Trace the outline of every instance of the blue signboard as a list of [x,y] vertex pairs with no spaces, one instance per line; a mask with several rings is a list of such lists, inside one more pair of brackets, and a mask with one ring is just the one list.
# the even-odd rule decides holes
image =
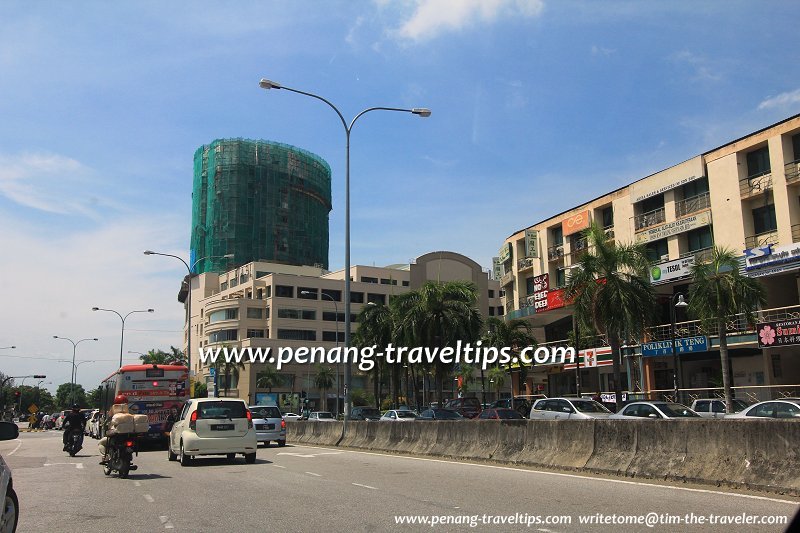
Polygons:
[[[709,345],[707,336],[696,336],[694,337],[675,339],[675,352],[678,354],[707,352]],[[660,341],[644,343],[641,346],[643,356],[663,356],[672,355],[672,340]]]

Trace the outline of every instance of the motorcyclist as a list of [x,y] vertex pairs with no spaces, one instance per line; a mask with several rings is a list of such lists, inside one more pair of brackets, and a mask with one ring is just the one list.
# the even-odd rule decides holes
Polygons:
[[63,437],[64,451],[68,451],[68,440],[72,431],[79,431],[82,440],[84,428],[86,423],[86,419],[81,412],[79,404],[74,404],[70,412],[66,414],[63,424]]

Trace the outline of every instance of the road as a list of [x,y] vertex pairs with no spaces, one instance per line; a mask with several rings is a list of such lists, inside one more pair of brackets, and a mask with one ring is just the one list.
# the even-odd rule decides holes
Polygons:
[[[73,459],[61,450],[61,432],[22,433],[18,440],[0,442],[0,452],[11,467],[21,507],[20,531],[153,531],[170,530],[199,532],[278,531],[555,531],[783,531],[786,526],[664,525],[651,528],[641,525],[580,525],[580,516],[657,514],[709,516],[776,515],[792,517],[799,507],[800,499],[762,494],[722,492],[718,490],[534,471],[524,469],[305,446],[259,448],[257,464],[247,466],[241,458],[231,465],[223,458],[201,459],[188,468],[167,460],[165,451],[142,452],[135,462],[140,467],[126,479],[104,476],[95,442],[87,437],[84,450]],[[567,515],[572,523],[516,525],[507,521],[528,515]],[[424,525],[397,525],[395,516],[416,515],[455,522],[434,528]],[[475,517],[477,528],[464,524]]]

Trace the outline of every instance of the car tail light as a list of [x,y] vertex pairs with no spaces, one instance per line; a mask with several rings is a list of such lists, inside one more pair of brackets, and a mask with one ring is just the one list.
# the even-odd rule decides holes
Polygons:
[[198,411],[194,411],[191,415],[189,425],[190,429],[195,430],[196,428],[196,422],[198,417],[197,412]]
[[281,421],[281,429],[285,429],[286,427],[286,422],[283,418]]
[[246,416],[248,420],[248,429],[253,427],[252,417],[252,413],[248,410],[246,412]]
[[126,441],[126,446],[129,447],[133,447],[134,445],[134,441]]

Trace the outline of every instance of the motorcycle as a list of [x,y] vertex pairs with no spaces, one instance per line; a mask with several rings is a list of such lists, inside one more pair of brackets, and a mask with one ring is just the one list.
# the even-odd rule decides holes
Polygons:
[[104,466],[104,474],[108,476],[115,470],[120,478],[127,478],[130,470],[137,470],[138,467],[132,463],[134,453],[138,456],[137,439],[136,434],[115,434],[107,437],[106,452],[100,464]]
[[76,428],[74,429],[70,429],[67,438],[67,450],[70,456],[73,457],[82,449],[83,433],[81,428]]

